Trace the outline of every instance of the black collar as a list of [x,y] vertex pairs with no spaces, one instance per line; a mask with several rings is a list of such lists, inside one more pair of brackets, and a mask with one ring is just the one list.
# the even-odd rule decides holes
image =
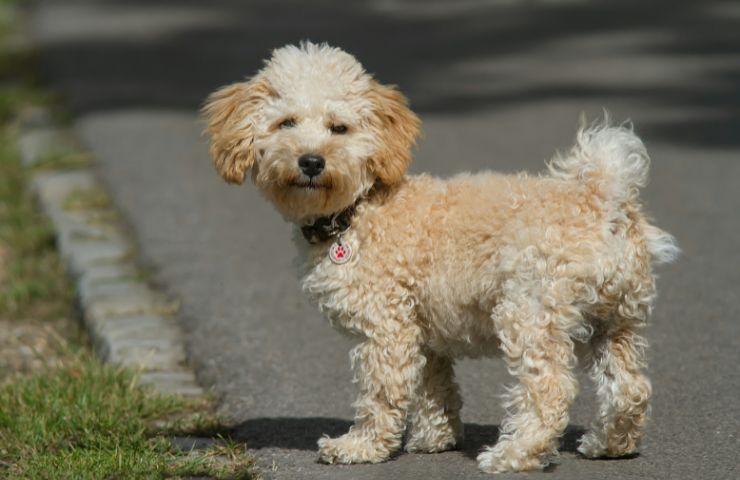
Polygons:
[[301,227],[301,231],[305,239],[311,244],[315,244],[332,239],[340,235],[350,228],[352,218],[356,209],[356,203],[345,209],[330,215],[317,218],[311,223]]

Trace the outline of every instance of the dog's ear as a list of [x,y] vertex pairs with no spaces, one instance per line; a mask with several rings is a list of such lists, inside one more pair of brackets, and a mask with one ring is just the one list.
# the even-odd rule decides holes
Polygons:
[[258,77],[248,82],[237,83],[221,88],[210,95],[201,111],[207,125],[206,130],[211,137],[210,154],[219,174],[229,183],[242,183],[248,169],[253,166],[255,156],[254,145],[254,117],[265,100],[270,96],[274,96],[275,92],[267,82]]
[[372,79],[371,88],[369,93],[374,105],[374,112],[371,124],[380,143],[378,150],[369,160],[369,168],[383,184],[391,185],[401,180],[412,159],[411,150],[420,132],[421,122],[417,116],[408,106],[407,99],[394,87],[382,85]]

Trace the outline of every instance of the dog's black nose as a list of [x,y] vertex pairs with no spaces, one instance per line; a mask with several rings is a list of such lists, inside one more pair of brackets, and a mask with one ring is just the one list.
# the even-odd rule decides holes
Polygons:
[[305,154],[298,158],[298,164],[302,172],[309,177],[313,177],[319,175],[323,170],[325,166],[325,161],[323,157],[318,155],[312,154]]

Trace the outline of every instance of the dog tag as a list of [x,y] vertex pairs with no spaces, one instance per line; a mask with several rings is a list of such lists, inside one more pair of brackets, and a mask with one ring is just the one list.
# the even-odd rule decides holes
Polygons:
[[334,263],[339,265],[347,263],[351,259],[352,255],[352,249],[348,243],[341,240],[339,237],[331,246],[329,250],[329,254],[330,260]]

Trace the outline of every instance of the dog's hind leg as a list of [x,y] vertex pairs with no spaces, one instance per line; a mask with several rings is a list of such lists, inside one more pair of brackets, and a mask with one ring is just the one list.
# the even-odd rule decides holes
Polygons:
[[598,418],[589,431],[580,440],[579,452],[588,457],[618,457],[634,453],[638,447],[647,415],[649,399],[651,395],[651,384],[643,373],[645,340],[637,333],[634,325],[626,321],[620,325],[594,338],[590,375],[596,385],[596,390],[600,405]]
[[453,449],[462,441],[463,433],[463,427],[460,417],[460,411],[462,404],[459,388],[454,379],[453,360],[430,351],[426,353],[426,363],[424,367],[418,393],[415,398],[405,450],[409,452],[422,453],[432,453]]
[[489,447],[478,456],[479,467],[484,471],[492,473],[541,469],[548,464],[549,457],[557,453],[557,439],[564,431],[568,423],[568,410],[577,392],[577,382],[572,372],[576,362],[572,343],[567,327],[581,314],[571,306],[560,308],[544,307],[537,297],[520,293],[499,302],[492,317],[495,324],[509,372],[517,378],[518,384],[508,389],[506,405],[507,415],[501,424],[499,440],[496,445]]
[[598,320],[596,332],[591,341],[590,375],[596,386],[596,393],[600,404],[598,416],[591,428],[580,440],[579,452],[588,457],[618,457],[634,453],[639,445],[648,411],[648,402],[652,392],[650,381],[643,373],[647,343],[638,332],[647,322],[655,295],[655,279],[644,262],[636,261],[630,275],[619,276],[630,279],[625,288],[619,291],[618,302],[608,301],[615,298],[614,293],[603,298],[611,305],[610,311],[602,313],[603,320]]

